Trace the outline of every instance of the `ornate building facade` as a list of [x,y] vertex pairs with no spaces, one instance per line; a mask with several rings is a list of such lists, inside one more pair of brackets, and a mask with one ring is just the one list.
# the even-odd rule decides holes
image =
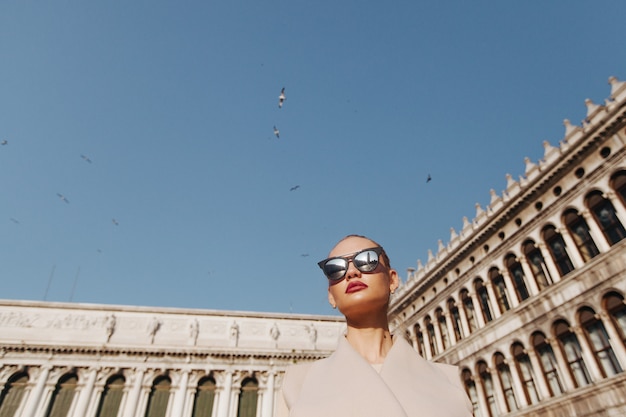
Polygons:
[[[626,120],[626,83],[610,78],[611,94],[602,106],[586,100],[587,116],[580,127],[565,121],[565,136],[556,147],[544,142],[545,157],[536,163],[527,159],[525,174],[517,180],[508,175],[506,189],[499,195],[492,190],[490,204],[484,209],[477,204],[474,220],[465,219],[459,232],[452,229],[449,243],[440,242],[436,255],[429,251],[427,263],[410,270],[406,281],[391,298],[390,315],[393,332],[404,335],[424,358],[459,365],[459,376],[473,404],[475,417],[518,416],[626,416]],[[0,300],[0,417],[272,417],[285,368],[292,363],[315,360],[330,355],[346,325],[339,317],[17,301]]]
[[243,312],[107,306],[40,302],[0,301],[0,417],[209,417],[272,417],[285,368],[290,364],[325,357],[333,350],[345,326],[342,319],[326,316],[262,314]]
[[565,136],[556,147],[544,141],[545,157],[536,163],[526,159],[525,174],[517,180],[508,175],[506,188],[500,195],[492,190],[490,204],[484,209],[477,204],[475,218],[471,221],[465,218],[460,232],[453,230],[446,246],[440,240],[437,254],[429,252],[427,262],[409,270],[408,278],[392,300],[390,317],[395,329],[404,332],[415,348],[426,358],[458,365],[476,417],[515,416],[626,416],[626,239],[626,84],[610,77],[611,94],[602,106],[586,100],[587,116],[579,127],[565,120]]

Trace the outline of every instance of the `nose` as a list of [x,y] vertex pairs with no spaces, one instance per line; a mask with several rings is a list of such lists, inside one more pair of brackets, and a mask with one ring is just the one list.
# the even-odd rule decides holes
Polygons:
[[346,280],[348,280],[352,278],[360,278],[361,276],[361,271],[356,268],[352,260],[351,259],[348,263],[348,268],[346,272]]

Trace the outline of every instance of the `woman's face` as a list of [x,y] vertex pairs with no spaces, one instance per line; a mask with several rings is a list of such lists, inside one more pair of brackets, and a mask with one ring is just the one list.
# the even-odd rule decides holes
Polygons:
[[[394,291],[398,286],[399,282],[397,272],[387,266],[379,255],[379,264],[374,271],[365,273],[360,271],[354,266],[353,262],[349,262],[347,271],[344,279],[329,286],[328,295],[330,304],[335,305],[344,315],[349,316],[377,312],[386,314],[390,292]],[[329,253],[329,257],[339,257],[351,255],[361,250],[378,246],[368,238],[358,237],[348,237],[337,244]]]

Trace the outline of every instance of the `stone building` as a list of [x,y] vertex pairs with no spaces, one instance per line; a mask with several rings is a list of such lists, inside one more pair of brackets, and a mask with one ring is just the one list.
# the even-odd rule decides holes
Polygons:
[[544,158],[536,163],[526,159],[525,174],[517,180],[507,174],[505,190],[499,194],[492,190],[490,204],[484,208],[477,204],[474,220],[463,219],[463,228],[457,232],[452,228],[449,243],[439,242],[437,253],[429,252],[427,261],[410,270],[406,281],[393,297],[390,316],[394,329],[403,332],[421,354],[430,359],[457,365],[477,417],[518,416],[626,416],[626,304],[626,139],[626,84],[610,77],[611,93],[602,106],[586,100],[587,116],[579,127],[565,120],[565,135],[556,146],[544,141]]
[[310,361],[327,356],[334,348],[345,326],[342,318],[324,316],[264,314],[244,312],[154,308],[39,302],[0,301],[0,417],[158,417],[218,416],[223,417],[271,417],[286,366],[301,361]]
[[[490,204],[484,208],[477,205],[475,219],[464,219],[461,231],[452,230],[448,244],[440,243],[435,255],[429,251],[426,263],[409,270],[408,278],[391,298],[390,321],[396,334],[405,334],[416,350],[428,359],[459,365],[459,376],[473,404],[476,417],[517,416],[626,416],[626,224],[626,83],[610,78],[610,95],[602,106],[586,100],[587,116],[579,127],[565,121],[565,136],[555,147],[546,141],[544,158],[536,163],[527,159],[525,173],[517,180],[508,175],[503,193],[492,191]],[[0,417],[272,417],[285,368],[291,363],[316,360],[331,353],[346,326],[341,318],[318,316],[0,300]]]

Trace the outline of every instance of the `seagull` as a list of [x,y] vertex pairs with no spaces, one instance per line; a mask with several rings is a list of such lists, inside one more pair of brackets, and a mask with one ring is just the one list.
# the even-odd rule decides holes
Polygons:
[[1,145],[3,146],[8,144],[8,141],[7,140],[3,140],[0,142],[0,146]]
[[57,196],[63,201],[68,204],[69,204],[69,200],[63,195],[59,193],[57,193]]
[[112,221],[115,226],[118,226],[119,224],[119,222],[114,218],[113,217]]
[[92,163],[91,159],[85,155],[81,154],[81,156],[80,154],[81,158],[85,160],[86,162],[91,163]]
[[431,181],[432,179],[430,174],[428,174],[426,181],[427,183]]
[[279,100],[278,107],[281,108],[282,108],[285,98],[286,100],[285,92],[285,88],[283,87],[279,96]]
[[20,224],[20,222],[16,219],[14,218],[10,218],[10,220],[16,224]]
[[279,134],[280,133],[277,127],[275,126],[274,125],[273,130],[275,135],[278,139],[280,137]]
[[296,185],[292,187],[291,186],[290,191],[294,191],[300,188],[300,186],[298,185]]
[[303,257],[307,257],[310,255],[308,253],[304,253],[299,256]]

